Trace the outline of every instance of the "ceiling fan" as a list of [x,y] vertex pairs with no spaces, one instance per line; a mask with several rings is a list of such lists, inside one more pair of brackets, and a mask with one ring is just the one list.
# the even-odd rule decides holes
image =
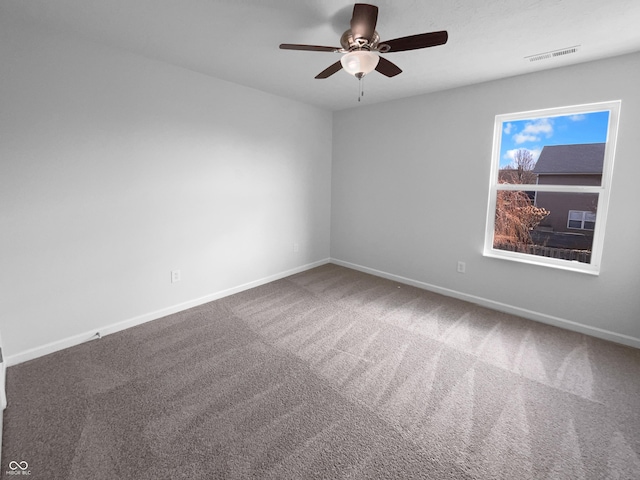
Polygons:
[[340,41],[341,47],[292,44],[281,44],[279,49],[343,53],[342,58],[318,74],[315,79],[325,79],[342,69],[360,79],[375,69],[380,73],[388,77],[393,77],[403,72],[398,66],[378,54],[383,53],[389,53],[419,49],[446,44],[448,37],[447,31],[439,31],[408,36],[381,42],[378,33],[375,29],[378,15],[378,7],[373,5],[357,3],[354,6],[352,18],[350,22],[351,27],[342,34]]

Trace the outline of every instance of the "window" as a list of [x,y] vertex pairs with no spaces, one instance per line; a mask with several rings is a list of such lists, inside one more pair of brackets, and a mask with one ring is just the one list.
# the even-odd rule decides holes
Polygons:
[[567,226],[568,228],[590,230],[594,230],[595,226],[596,214],[595,212],[583,211],[570,210],[569,213]]
[[484,250],[486,256],[594,274],[599,274],[604,237],[620,108],[620,101],[607,102],[501,115],[496,115]]

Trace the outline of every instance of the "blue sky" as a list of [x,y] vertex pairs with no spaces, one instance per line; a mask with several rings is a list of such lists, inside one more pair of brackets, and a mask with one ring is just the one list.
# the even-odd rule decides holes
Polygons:
[[500,168],[506,167],[512,162],[514,152],[520,149],[530,150],[536,162],[543,147],[549,145],[600,143],[606,142],[609,116],[609,110],[582,114],[528,119],[502,123],[502,132],[500,158]]

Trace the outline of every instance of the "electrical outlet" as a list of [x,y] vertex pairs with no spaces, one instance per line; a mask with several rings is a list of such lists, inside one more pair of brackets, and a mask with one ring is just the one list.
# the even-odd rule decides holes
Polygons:
[[181,281],[181,274],[180,270],[174,270],[172,271],[171,272],[171,283],[175,283]]
[[466,271],[466,266],[465,262],[459,261],[458,260],[457,267],[457,272],[460,273],[465,273]]
[[298,253],[299,251],[299,244],[297,243],[293,243],[293,251],[294,253]]

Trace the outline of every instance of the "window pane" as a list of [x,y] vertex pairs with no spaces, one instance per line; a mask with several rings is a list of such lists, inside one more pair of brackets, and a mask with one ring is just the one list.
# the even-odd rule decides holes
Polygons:
[[600,111],[575,115],[550,116],[503,122],[500,147],[500,161],[497,183],[523,184],[601,186],[605,149],[609,123],[609,111]]
[[[493,249],[505,250],[540,256],[590,263],[598,199],[598,194],[538,192],[533,201],[526,191],[510,191],[498,190],[496,194],[496,206],[493,243]],[[585,215],[589,215],[592,221],[584,221]]]

